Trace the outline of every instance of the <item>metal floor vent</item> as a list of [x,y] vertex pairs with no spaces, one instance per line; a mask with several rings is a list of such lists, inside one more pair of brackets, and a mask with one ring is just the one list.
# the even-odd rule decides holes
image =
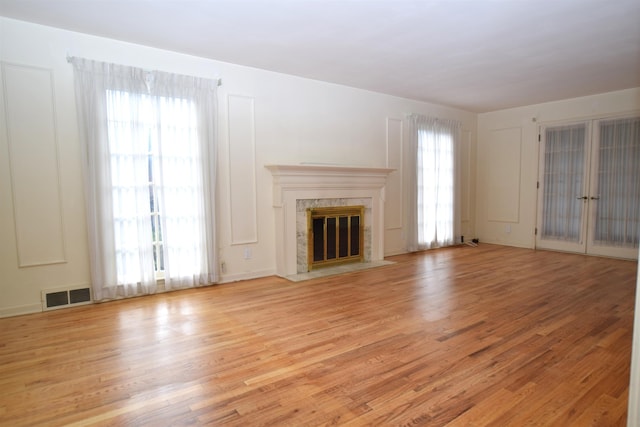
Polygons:
[[78,305],[88,304],[92,302],[90,288],[86,287],[82,288],[42,290],[42,301],[43,311]]

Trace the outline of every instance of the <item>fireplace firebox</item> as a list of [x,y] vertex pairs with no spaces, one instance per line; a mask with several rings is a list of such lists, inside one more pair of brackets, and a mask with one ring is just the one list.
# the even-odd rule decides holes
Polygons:
[[319,207],[307,209],[308,244],[307,248],[308,258],[308,271],[319,267],[330,266],[351,262],[363,262],[364,258],[364,206],[334,206],[330,207]]

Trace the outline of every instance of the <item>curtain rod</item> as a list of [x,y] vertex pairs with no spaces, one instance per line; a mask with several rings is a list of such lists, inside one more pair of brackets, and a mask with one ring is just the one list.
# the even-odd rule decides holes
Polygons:
[[[215,80],[217,84],[218,87],[222,86],[222,78],[214,78],[211,80]],[[75,57],[68,54],[67,53],[66,58],[67,62],[69,63],[73,62],[72,61]],[[153,70],[148,70],[151,71]]]

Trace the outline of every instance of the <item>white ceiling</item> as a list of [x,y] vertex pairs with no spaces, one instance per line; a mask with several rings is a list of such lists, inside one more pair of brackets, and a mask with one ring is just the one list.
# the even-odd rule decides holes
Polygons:
[[13,18],[258,68],[341,84],[408,98],[442,104],[477,112],[483,112],[640,86],[640,0],[247,0],[0,0],[0,15]]

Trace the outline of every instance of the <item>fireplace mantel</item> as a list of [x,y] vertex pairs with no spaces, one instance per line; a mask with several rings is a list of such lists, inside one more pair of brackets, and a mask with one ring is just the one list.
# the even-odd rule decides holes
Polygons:
[[276,267],[278,275],[285,277],[297,273],[296,210],[296,201],[309,199],[370,198],[372,202],[371,228],[372,232],[371,247],[371,261],[384,260],[384,208],[386,177],[396,169],[348,166],[307,164],[298,165],[266,165],[273,175],[273,205],[275,209],[276,228]]
[[271,171],[273,175],[296,175],[300,176],[315,175],[361,175],[365,174],[385,176],[391,172],[395,171],[395,169],[383,168],[378,168],[355,166],[349,166],[325,164],[314,164],[309,163],[295,165],[289,164],[283,165],[279,164],[273,165],[265,165]]

